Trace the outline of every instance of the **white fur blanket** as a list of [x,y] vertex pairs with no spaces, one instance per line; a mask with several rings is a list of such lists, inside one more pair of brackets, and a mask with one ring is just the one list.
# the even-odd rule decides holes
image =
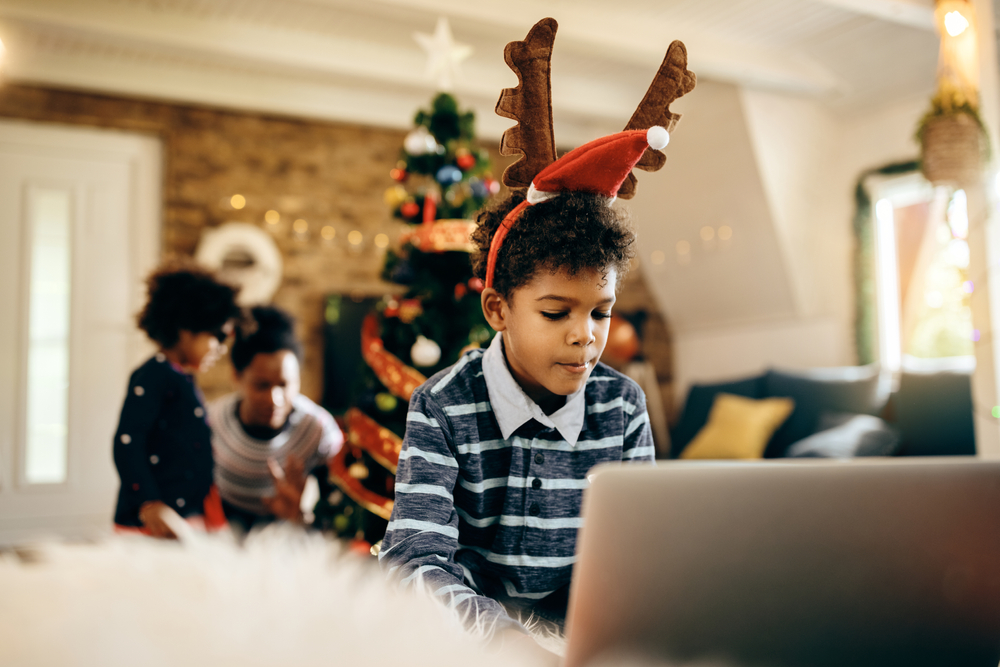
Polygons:
[[530,659],[510,649],[493,649],[463,630],[442,606],[422,596],[399,591],[387,583],[373,562],[343,551],[321,537],[279,528],[250,536],[241,547],[226,537],[188,536],[181,542],[165,542],[142,537],[117,537],[95,544],[47,544],[26,551],[0,553],[0,666],[190,667],[232,665],[243,667],[289,665],[294,667],[391,664],[442,667],[533,665]]

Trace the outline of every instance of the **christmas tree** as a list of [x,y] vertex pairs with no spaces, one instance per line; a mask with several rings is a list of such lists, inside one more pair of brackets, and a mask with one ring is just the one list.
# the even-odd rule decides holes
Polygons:
[[490,171],[489,155],[475,145],[473,112],[460,113],[455,98],[443,92],[433,99],[431,109],[417,112],[414,129],[405,138],[399,161],[389,174],[396,183],[384,195],[395,216],[409,224],[397,247],[387,252],[382,277],[406,287],[404,295],[385,297],[365,319],[362,329],[362,353],[367,366],[359,384],[355,406],[345,414],[349,443],[330,465],[329,487],[323,489],[315,513],[320,526],[341,536],[355,538],[360,545],[381,541],[392,508],[394,479],[410,395],[427,377],[456,362],[465,350],[486,343],[492,335],[480,308],[481,281],[472,275],[469,254],[474,215],[499,188]]

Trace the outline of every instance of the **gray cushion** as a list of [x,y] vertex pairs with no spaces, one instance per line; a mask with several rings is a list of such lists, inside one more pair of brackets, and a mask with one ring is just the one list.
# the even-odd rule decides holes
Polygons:
[[791,445],[787,452],[787,457],[816,457],[847,458],[859,456],[889,456],[895,453],[899,446],[900,438],[895,429],[878,417],[862,414],[836,413],[824,413],[819,420],[820,431]]
[[833,412],[876,415],[884,406],[887,396],[880,391],[880,377],[878,365],[821,369],[806,371],[786,371],[770,370],[764,378],[764,397],[791,397],[795,402],[795,408],[788,420],[773,436],[764,453],[769,458],[784,456],[790,445],[818,432],[820,415],[824,412]]

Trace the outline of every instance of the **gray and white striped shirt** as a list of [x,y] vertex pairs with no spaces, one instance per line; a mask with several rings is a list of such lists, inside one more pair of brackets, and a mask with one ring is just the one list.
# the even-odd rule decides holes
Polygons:
[[394,509],[379,557],[383,568],[407,585],[419,582],[454,609],[472,626],[486,632],[516,624],[506,610],[530,612],[531,606],[569,583],[573,566],[582,495],[588,484],[586,473],[600,462],[653,461],[654,449],[642,391],[633,381],[603,364],[597,364],[582,391],[569,397],[563,408],[547,417],[521,389],[507,369],[499,333],[488,350],[473,350],[419,387],[411,398],[405,436],[396,477]]
[[324,463],[340,450],[345,438],[330,413],[300,393],[293,400],[293,409],[285,425],[275,437],[265,440],[252,437],[243,428],[238,415],[240,395],[235,393],[220,397],[209,406],[209,422],[212,429],[212,446],[215,465],[215,481],[223,500],[244,510],[263,516],[272,515],[261,499],[275,494],[267,459],[273,458],[284,468],[288,455],[295,455],[303,464],[307,475],[316,467]]

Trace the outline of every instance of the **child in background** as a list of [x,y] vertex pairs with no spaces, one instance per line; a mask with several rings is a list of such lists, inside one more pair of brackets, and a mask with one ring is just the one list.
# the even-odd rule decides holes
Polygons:
[[244,532],[278,519],[302,521],[300,504],[306,478],[340,450],[344,437],[331,414],[300,393],[301,343],[295,335],[293,319],[286,313],[269,305],[251,308],[250,315],[257,327],[252,331],[237,331],[232,346],[231,358],[239,391],[214,401],[209,407],[213,437],[213,452],[216,464],[215,475],[227,520]]
[[482,213],[472,239],[478,249],[473,255],[474,273],[486,283],[480,299],[485,317],[497,333],[488,349],[467,351],[456,364],[430,378],[412,393],[396,478],[394,510],[379,555],[382,567],[405,585],[419,583],[452,608],[472,627],[488,634],[499,632],[523,643],[521,619],[560,633],[564,622],[583,495],[591,467],[604,462],[653,462],[654,450],[643,392],[632,380],[599,362],[607,338],[616,292],[634,254],[635,237],[619,210],[609,206],[619,194],[628,198],[634,190],[633,166],[657,170],[670,135],[663,126],[676,121],[667,106],[694,86],[683,45],[675,41],[627,131],[590,142],[556,160],[548,95],[549,59],[557,23],[544,18],[522,42],[509,43],[504,55],[519,79],[519,87],[503,91],[496,111],[521,123],[505,133],[500,150],[524,152],[525,158],[508,168],[503,181],[517,190],[496,208]]
[[203,517],[206,526],[216,528],[225,524],[218,492],[214,489],[211,436],[201,395],[192,374],[207,370],[227,351],[224,344],[241,312],[235,301],[237,289],[217,281],[212,274],[197,267],[162,268],[147,278],[148,302],[137,318],[138,325],[161,349],[131,375],[112,451],[121,482],[114,522],[117,526],[164,538],[174,536],[162,517],[170,510],[185,518]]

